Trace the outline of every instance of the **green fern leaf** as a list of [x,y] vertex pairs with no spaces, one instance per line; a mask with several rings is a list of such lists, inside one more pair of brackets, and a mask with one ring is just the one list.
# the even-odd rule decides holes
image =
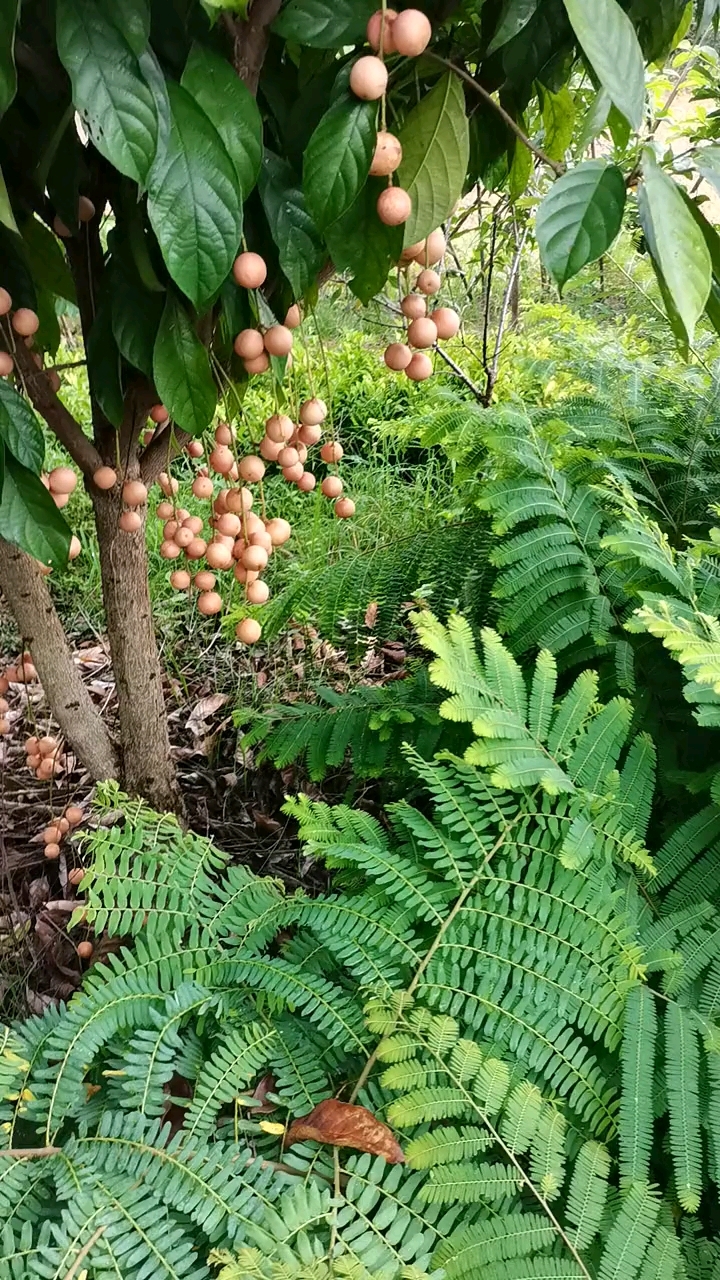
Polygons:
[[539,1188],[542,1195],[548,1202],[558,1197],[564,1181],[566,1155],[565,1146],[567,1124],[563,1116],[556,1108],[546,1104],[541,1112],[537,1128],[532,1141],[530,1151],[531,1173],[533,1181]]
[[629,1182],[646,1180],[648,1176],[653,1133],[653,1090],[654,1062],[657,1022],[654,997],[647,987],[638,986],[628,996],[625,1013],[625,1022],[621,1054],[622,1086],[619,1131],[621,1177]]
[[528,715],[528,723],[531,734],[540,742],[546,741],[552,717],[557,678],[557,666],[552,654],[545,649],[538,656],[535,669],[530,697]]
[[606,1203],[611,1162],[607,1149],[601,1144],[591,1141],[585,1143],[578,1154],[569,1188],[566,1212],[568,1220],[574,1229],[569,1239],[576,1250],[584,1251],[589,1247],[600,1228]]
[[670,1129],[670,1144],[678,1197],[681,1205],[688,1212],[696,1212],[699,1207],[702,1188],[702,1155],[699,1108],[699,1054],[698,1035],[689,1012],[674,1002],[670,1002],[665,1010],[665,1073]]
[[408,1165],[412,1168],[424,1169],[469,1159],[476,1155],[485,1151],[491,1145],[492,1139],[484,1129],[463,1125],[462,1129],[444,1125],[436,1125],[433,1129],[412,1139],[405,1145],[405,1154]]
[[641,1268],[646,1251],[654,1233],[660,1207],[659,1201],[653,1189],[647,1183],[637,1183],[628,1189],[607,1235],[598,1270],[598,1280],[634,1280]]

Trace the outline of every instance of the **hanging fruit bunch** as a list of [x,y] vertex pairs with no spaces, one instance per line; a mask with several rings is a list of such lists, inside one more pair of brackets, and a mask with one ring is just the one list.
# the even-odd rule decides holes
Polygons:
[[[386,98],[388,75],[385,58],[390,53],[410,58],[419,57],[425,50],[433,33],[427,17],[417,9],[406,9],[402,13],[386,8],[374,12],[367,25],[366,38],[376,54],[362,56],[353,64],[349,81],[352,92],[361,100],[380,100],[380,124],[369,172],[373,177],[387,177],[388,184],[378,197],[377,210],[380,221],[389,226],[405,224],[412,213],[412,201],[408,192],[392,182],[403,161],[401,141],[386,128]],[[425,239],[404,248],[397,270],[406,289],[400,307],[406,331],[405,341],[390,343],[384,354],[385,365],[393,371],[404,372],[411,380],[420,382],[432,375],[433,367],[427,352],[441,339],[453,338],[460,328],[460,316],[447,306],[435,307],[428,315],[428,301],[439,293],[442,283],[437,267],[442,263],[446,249],[445,235],[437,228]],[[416,264],[420,269],[411,288],[410,271]]]

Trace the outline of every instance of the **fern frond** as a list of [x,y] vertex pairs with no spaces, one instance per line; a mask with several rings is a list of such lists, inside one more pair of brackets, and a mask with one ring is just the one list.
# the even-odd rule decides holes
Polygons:
[[607,1235],[598,1270],[598,1280],[634,1280],[640,1270],[649,1244],[654,1232],[660,1207],[659,1200],[653,1188],[646,1183],[638,1182],[629,1188],[623,1197],[618,1211]]
[[568,1221],[574,1229],[570,1236],[571,1244],[577,1249],[583,1251],[589,1247],[600,1228],[606,1203],[611,1165],[608,1150],[601,1144],[591,1141],[583,1144],[576,1159],[568,1193],[566,1212]]
[[621,1053],[622,1085],[619,1124],[620,1166],[622,1178],[629,1182],[647,1180],[649,1169],[653,1132],[653,1087],[655,1048],[657,1025],[654,997],[646,986],[638,986],[628,995]]
[[459,1129],[452,1126],[437,1125],[432,1129],[412,1139],[406,1144],[405,1153],[408,1165],[412,1168],[423,1169],[465,1160],[485,1151],[491,1145],[492,1139],[485,1130],[466,1125]]
[[666,1007],[664,1020],[665,1040],[665,1075],[670,1128],[670,1145],[678,1197],[681,1205],[688,1212],[696,1212],[699,1207],[702,1188],[702,1154],[699,1107],[699,1072],[700,1060],[697,1030],[688,1011],[673,1001]]
[[140,1184],[151,1189],[154,1196],[174,1212],[193,1221],[210,1241],[242,1238],[262,1216],[266,1207],[280,1192],[271,1170],[248,1149],[220,1142],[204,1143],[196,1130],[189,1143],[183,1130],[171,1137],[167,1126],[147,1121],[142,1116],[106,1112],[95,1134],[74,1138],[65,1149],[65,1158],[78,1169],[80,1182],[99,1176],[110,1191],[118,1184],[120,1195],[126,1185]]

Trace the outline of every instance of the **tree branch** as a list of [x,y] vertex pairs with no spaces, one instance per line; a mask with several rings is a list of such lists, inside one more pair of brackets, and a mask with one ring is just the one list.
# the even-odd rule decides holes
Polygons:
[[452,370],[455,374],[468,388],[477,399],[478,401],[483,402],[483,396],[480,390],[449,354],[442,349],[439,345],[435,345],[435,350],[442,359]]
[[541,162],[546,164],[558,178],[565,173],[565,166],[561,163],[555,161],[532,142],[513,118],[491,94],[467,71],[450,60],[436,54],[430,50],[426,50],[423,56],[439,63],[451,70],[465,82],[497,112],[515,135]]
[[175,427],[171,440],[168,432],[164,431],[154,437],[142,455],[140,461],[140,477],[145,485],[149,488],[155,481],[161,472],[168,469],[169,462],[179,454],[192,437],[189,433]]
[[222,12],[221,21],[233,41],[233,66],[238,76],[246,85],[252,94],[256,95],[260,74],[269,42],[269,29],[280,10],[282,0],[252,0],[247,21],[240,20],[228,12]]
[[85,475],[90,476],[101,466],[102,459],[92,442],[84,433],[81,426],[60,400],[51,387],[47,373],[37,368],[31,352],[20,338],[10,352],[15,360],[15,366],[28,396],[35,408]]

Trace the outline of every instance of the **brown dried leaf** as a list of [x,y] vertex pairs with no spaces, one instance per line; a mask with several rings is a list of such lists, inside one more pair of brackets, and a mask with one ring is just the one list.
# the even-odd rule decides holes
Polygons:
[[378,613],[378,602],[374,601],[367,606],[365,614],[364,621],[365,625],[368,629],[372,629],[375,625]]
[[389,1163],[404,1163],[405,1159],[402,1149],[389,1128],[364,1107],[347,1103],[332,1098],[321,1101],[307,1116],[293,1120],[287,1135],[287,1145],[304,1140],[312,1140],[336,1146],[348,1147],[382,1157]]
[[204,722],[215,713],[228,701],[229,695],[221,693],[214,693],[200,699],[194,706],[186,723],[186,727],[196,736],[202,736],[205,731]]

